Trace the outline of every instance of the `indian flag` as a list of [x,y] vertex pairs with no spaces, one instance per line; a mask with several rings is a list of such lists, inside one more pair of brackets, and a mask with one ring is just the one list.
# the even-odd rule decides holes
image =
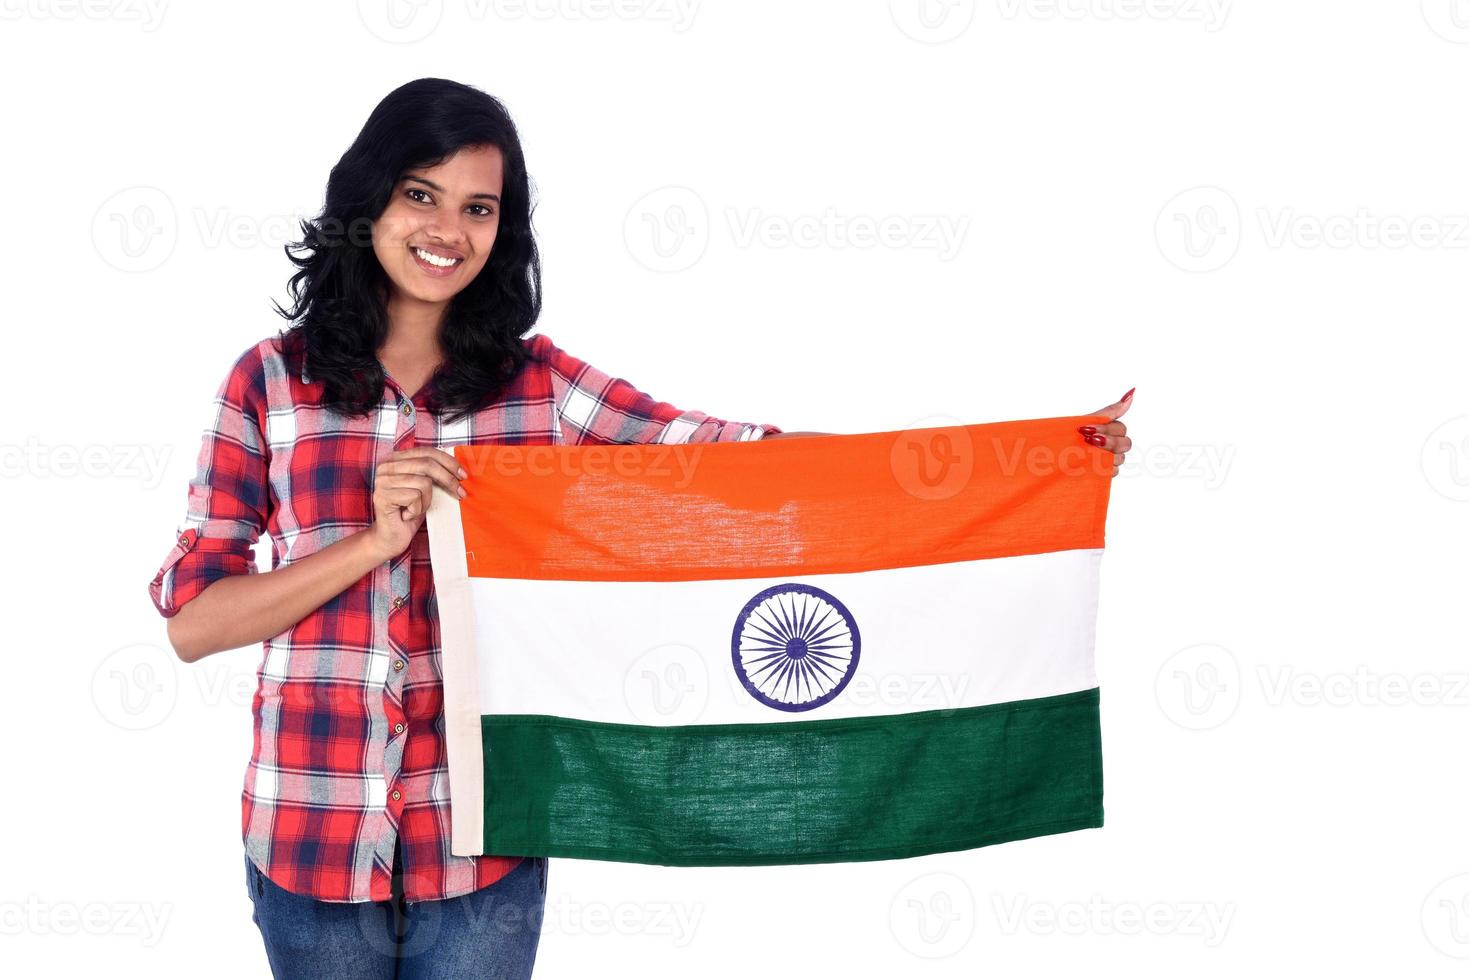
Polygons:
[[1092,660],[1112,454],[1084,444],[1076,428],[1105,419],[1085,416],[749,442],[616,445],[459,445],[452,452],[469,474],[462,501],[436,486],[427,519],[441,638],[453,853],[558,856],[669,865],[754,865],[886,859],[953,850],[1100,826],[1103,819],[1098,683]]

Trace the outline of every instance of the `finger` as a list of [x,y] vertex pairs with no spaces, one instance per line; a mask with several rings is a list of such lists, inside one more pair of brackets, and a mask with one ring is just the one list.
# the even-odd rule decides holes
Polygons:
[[381,497],[391,508],[399,510],[400,515],[410,519],[416,518],[423,509],[424,496],[421,490],[409,486],[399,488],[385,488],[381,493]]
[[408,474],[397,474],[388,476],[382,486],[382,492],[398,506],[404,506],[409,502],[421,504],[426,507],[432,496],[434,482],[427,477]]
[[422,446],[398,451],[388,456],[387,462],[395,462],[401,460],[425,460],[443,467],[445,471],[457,477],[463,478],[468,476],[467,472],[452,453],[433,447]]
[[[1089,444],[1120,454],[1126,453],[1132,447],[1132,440],[1125,436],[1109,436],[1099,433],[1093,439],[1089,440]],[[1094,440],[1100,438],[1100,442]]]
[[1135,388],[1128,391],[1120,400],[1091,414],[1102,415],[1110,420],[1119,418],[1129,410],[1133,399]]
[[440,484],[450,493],[460,497],[460,482],[456,472],[443,463],[442,459],[423,455],[417,455],[396,459],[390,458],[379,466],[379,476],[392,475],[415,474]]
[[1100,434],[1108,436],[1122,436],[1126,434],[1127,428],[1125,423],[1115,422],[1095,423],[1078,426],[1078,431],[1084,436],[1089,436],[1095,434]]

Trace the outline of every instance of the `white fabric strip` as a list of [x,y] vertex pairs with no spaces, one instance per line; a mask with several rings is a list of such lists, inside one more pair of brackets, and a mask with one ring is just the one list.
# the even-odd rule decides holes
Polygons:
[[459,501],[435,483],[426,519],[440,631],[447,761],[451,799],[451,853],[462,857],[483,854],[483,743],[479,710],[479,667],[476,656],[474,597],[469,582]]
[[[467,587],[474,607],[478,713],[540,714],[618,724],[669,725],[807,721],[984,705],[1074,692],[1097,686],[1093,660],[1101,548],[840,574],[671,582],[591,582],[472,578]],[[757,658],[785,656],[760,651],[789,649],[789,636],[800,635],[803,610],[824,627],[807,626],[819,653],[815,685],[791,687],[792,667],[784,689]],[[461,595],[457,583],[437,581],[444,620],[446,701],[461,707],[470,693],[456,656],[452,675],[445,597]],[[852,667],[848,623],[854,623],[860,645]],[[743,614],[764,589],[787,586],[757,603],[753,613]],[[456,715],[451,714],[450,762],[454,764]],[[441,574],[438,538],[433,538],[436,580]],[[832,604],[801,587],[814,586],[836,601]],[[785,707],[763,703],[742,676],[758,691]],[[461,794],[455,784],[456,828]],[[835,691],[821,702],[823,688]]]

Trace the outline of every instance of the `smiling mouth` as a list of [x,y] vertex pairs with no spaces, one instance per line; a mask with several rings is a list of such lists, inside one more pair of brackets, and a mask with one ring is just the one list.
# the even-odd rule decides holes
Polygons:
[[442,255],[424,248],[410,246],[410,251],[421,268],[429,272],[437,274],[443,274],[453,270],[465,260],[462,256]]

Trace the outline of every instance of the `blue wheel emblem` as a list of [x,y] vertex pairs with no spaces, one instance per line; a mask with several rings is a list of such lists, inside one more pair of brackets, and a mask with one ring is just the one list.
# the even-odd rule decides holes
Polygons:
[[783,711],[806,711],[827,703],[843,690],[855,672],[860,652],[860,634],[848,609],[830,593],[811,585],[784,583],[761,591],[745,605],[735,622],[732,644],[733,667],[745,688],[758,702]]

